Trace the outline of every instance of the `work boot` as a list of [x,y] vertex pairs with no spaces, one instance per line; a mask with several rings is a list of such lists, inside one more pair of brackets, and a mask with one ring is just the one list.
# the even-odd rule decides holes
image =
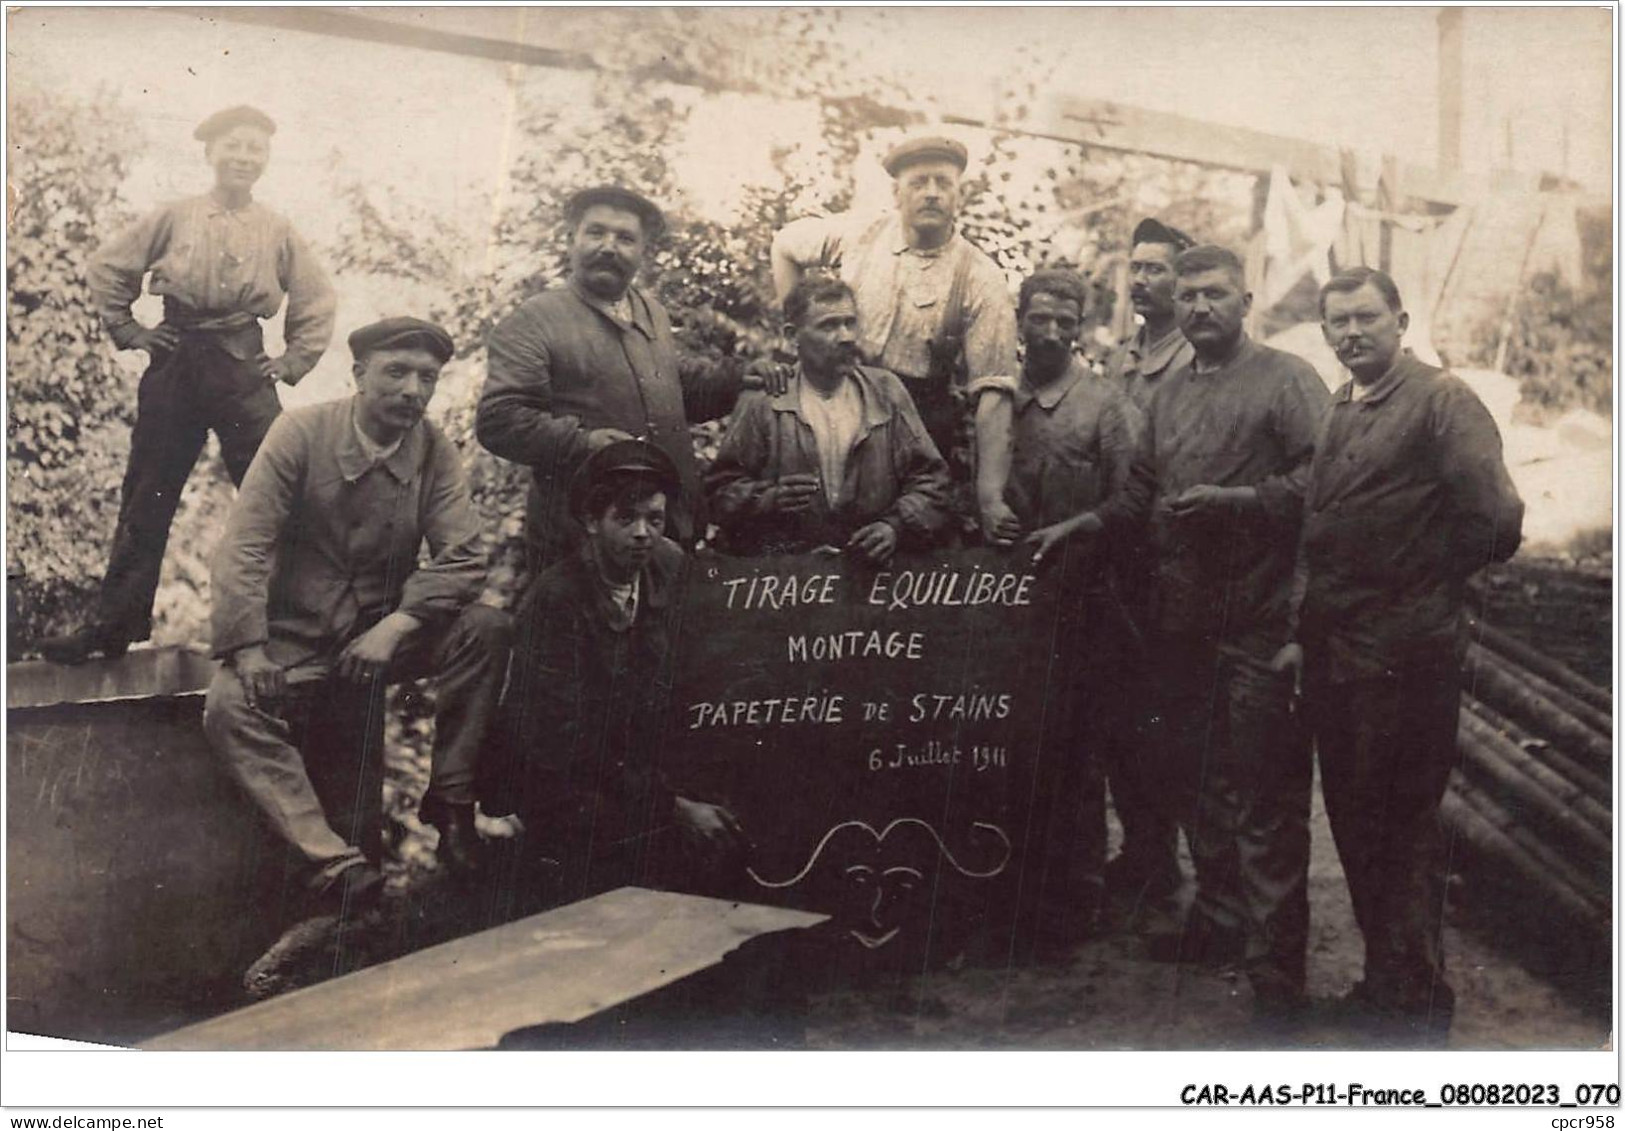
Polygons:
[[481,843],[475,824],[475,806],[473,802],[461,803],[438,801],[432,803],[425,801],[426,820],[439,830],[439,839],[436,850],[437,860],[449,873],[467,875],[479,870],[481,859]]
[[92,624],[70,633],[45,637],[39,641],[39,651],[48,662],[76,667],[96,655],[115,660],[127,651],[131,641],[128,634],[102,625]]

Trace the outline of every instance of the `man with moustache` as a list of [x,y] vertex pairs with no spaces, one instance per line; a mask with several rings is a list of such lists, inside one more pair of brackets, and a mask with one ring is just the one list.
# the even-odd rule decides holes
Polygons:
[[[1162,803],[1145,765],[1144,724],[1149,710],[1142,700],[1118,716],[1123,728],[1108,739],[1107,769],[1113,805],[1121,821],[1124,837],[1121,851],[1107,866],[1108,890],[1141,901],[1150,918],[1162,918],[1184,881],[1177,859],[1177,823]],[[1190,363],[1194,350],[1178,324],[1174,302],[1176,257],[1195,243],[1188,235],[1153,218],[1145,218],[1133,230],[1129,263],[1130,299],[1143,324],[1117,348],[1107,362],[1107,379],[1119,387],[1134,405],[1133,421],[1137,428],[1153,394],[1166,375]],[[1149,626],[1153,565],[1140,532],[1124,530],[1114,542],[1117,589],[1142,632]],[[1143,667],[1143,650],[1125,652],[1124,695],[1139,700],[1148,682]]]
[[1343,1002],[1351,1017],[1402,1043],[1442,1044],[1453,1018],[1454,994],[1444,975],[1441,933],[1444,896],[1439,809],[1456,753],[1460,682],[1466,639],[1462,614],[1466,581],[1479,568],[1511,557],[1520,543],[1523,506],[1504,466],[1499,430],[1481,401],[1457,376],[1419,361],[1400,345],[1409,321],[1391,276],[1357,267],[1337,274],[1320,291],[1324,337],[1354,378],[1336,393],[1310,469],[1299,563],[1297,635],[1277,658],[1277,667],[1303,676],[1308,712],[1316,736],[1326,807],[1365,947],[1364,978]]
[[700,482],[689,430],[690,423],[727,415],[743,388],[762,387],[765,381],[730,358],[718,365],[678,356],[667,311],[653,295],[633,283],[651,245],[664,229],[663,213],[645,197],[621,186],[601,186],[576,192],[566,204],[571,274],[568,282],[529,299],[494,327],[488,340],[488,373],[476,414],[476,437],[494,455],[531,467],[526,533],[529,565],[536,572],[572,553],[583,531],[568,509],[568,487],[576,470],[591,452],[636,435],[662,448],[677,467],[683,487],[669,501],[668,532],[686,547],[706,531]]
[[1131,512],[1149,515],[1156,574],[1151,638],[1161,719],[1151,738],[1156,756],[1168,758],[1167,781],[1196,865],[1197,892],[1182,932],[1149,940],[1154,958],[1224,960],[1244,954],[1260,1024],[1291,1021],[1303,1006],[1308,914],[1307,885],[1311,753],[1293,723],[1291,680],[1270,666],[1288,634],[1288,608],[1305,481],[1328,394],[1314,369],[1297,357],[1254,343],[1242,329],[1251,302],[1240,259],[1224,248],[1199,245],[1175,259],[1177,317],[1195,352],[1192,362],[1163,378],[1150,403],[1130,482]]
[[1133,634],[1112,589],[1103,532],[1123,506],[1134,445],[1127,400],[1116,386],[1092,374],[1073,352],[1087,308],[1087,285],[1074,272],[1045,269],[1024,280],[1018,298],[1018,325],[1025,349],[1021,383],[1015,395],[1012,466],[1006,499],[1021,523],[1035,563],[1059,570],[1065,597],[1056,631],[1040,764],[1043,783],[1032,792],[1039,868],[1027,868],[1033,882],[1022,885],[1030,907],[1034,956],[1041,961],[1068,958],[1074,946],[1095,932],[1102,903],[1106,843],[1104,758],[1106,739],[1127,724],[1118,718],[1125,700],[1122,676],[1134,668],[1123,658]]
[[1177,255],[1195,244],[1189,236],[1152,218],[1143,219],[1133,230],[1129,263],[1130,301],[1142,321],[1136,332],[1118,346],[1107,362],[1107,377],[1122,388],[1142,412],[1149,406],[1150,397],[1163,376],[1190,362],[1193,350],[1177,323],[1174,301],[1175,277],[1173,264]]
[[[275,384],[294,385],[319,361],[331,338],[336,304],[332,288],[311,252],[286,219],[252,199],[252,188],[267,168],[275,123],[252,106],[236,106],[210,116],[194,130],[216,180],[209,193],[162,206],[97,252],[87,279],[93,305],[115,346],[147,352],[150,363],[140,382],[136,420],[109,562],[90,623],[74,632],[40,641],[42,654],[52,662],[78,664],[95,655],[114,657],[150,635],[152,608],[171,525],[181,493],[212,428],[229,475],[239,485],[280,406]],[[164,297],[163,321],[150,329],[135,321],[130,308],[150,271],[150,292]],[[274,316],[286,298],[285,353],[273,360],[264,353],[261,321]]]
[[740,554],[797,553],[830,544],[878,565],[890,559],[899,546],[921,548],[936,542],[947,523],[948,471],[906,391],[893,373],[858,364],[858,315],[852,288],[833,276],[806,275],[784,300],[785,333],[797,350],[798,364],[785,392],[774,397],[749,393],[733,418],[705,483],[725,549]]
[[[506,614],[474,603],[485,580],[478,525],[455,446],[423,416],[454,343],[441,327],[415,318],[389,318],[351,333],[355,396],[292,410],[274,422],[245,479],[215,557],[211,578],[214,652],[223,662],[208,690],[204,718],[206,736],[237,781],[304,865],[306,882],[316,904],[337,911],[376,896],[382,819],[382,710],[386,684],[429,674],[437,675],[435,743],[422,816],[440,829],[439,857],[451,870],[467,871],[477,864],[474,816],[476,762],[507,664]],[[417,564],[425,542],[430,560]]]
[[[965,146],[949,138],[926,137],[907,140],[890,151],[882,164],[894,180],[895,213],[872,220],[848,215],[806,218],[792,222],[775,235],[771,253],[774,280],[781,302],[804,273],[814,270],[836,270],[855,292],[860,326],[859,346],[865,364],[891,371],[901,379],[956,481],[974,478],[974,510],[984,539],[1008,546],[1020,531],[1004,497],[1009,472],[1011,405],[1017,371],[1014,319],[1006,280],[997,265],[956,230],[961,178],[969,162]],[[960,432],[968,410],[974,417],[974,452],[961,455]]]

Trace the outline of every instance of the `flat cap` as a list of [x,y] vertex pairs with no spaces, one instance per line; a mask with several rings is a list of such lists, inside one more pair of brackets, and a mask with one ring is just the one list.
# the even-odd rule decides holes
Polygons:
[[1181,252],[1195,245],[1195,240],[1184,232],[1166,225],[1154,218],[1147,218],[1140,221],[1133,231],[1131,246],[1137,246],[1144,243],[1165,244],[1174,247],[1177,252]]
[[247,125],[262,130],[268,135],[274,135],[277,127],[270,117],[256,108],[244,104],[221,110],[211,115],[198,125],[194,131],[193,138],[206,143],[232,128],[241,125]]
[[379,349],[399,349],[422,348],[437,356],[443,364],[451,359],[455,351],[453,339],[443,328],[429,321],[407,316],[397,316],[383,319],[355,330],[348,336],[348,343],[354,358],[358,360]]
[[883,166],[889,175],[895,178],[904,167],[924,161],[947,161],[956,165],[962,173],[968,165],[968,153],[966,147],[958,141],[945,137],[932,136],[907,139],[891,149],[882,161]]
[[600,185],[576,191],[566,202],[565,215],[568,223],[574,227],[588,208],[597,205],[606,205],[633,212],[639,216],[646,235],[651,238],[659,235],[665,228],[664,213],[653,201],[634,191],[618,185]]
[[593,453],[579,466],[571,482],[569,499],[571,514],[582,519],[588,495],[594,487],[611,475],[619,473],[639,473],[651,476],[659,481],[667,495],[674,497],[681,493],[681,478],[675,463],[666,452],[649,441],[638,439],[628,439],[613,442]]

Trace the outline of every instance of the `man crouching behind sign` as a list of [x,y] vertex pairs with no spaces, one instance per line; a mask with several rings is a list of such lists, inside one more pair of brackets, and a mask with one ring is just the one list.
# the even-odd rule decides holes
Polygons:
[[667,504],[681,488],[677,468],[662,450],[642,440],[622,440],[598,450],[584,462],[571,484],[571,508],[588,535],[579,552],[544,571],[519,604],[513,662],[495,736],[504,779],[496,807],[519,813],[525,825],[524,874],[516,886],[524,909],[577,900],[624,885],[689,886],[720,870],[744,846],[740,826],[725,808],[676,795],[654,765],[671,687],[676,638],[674,617],[685,559],[680,547],[663,536]]
[[876,565],[888,561],[898,547],[928,547],[947,526],[948,470],[901,381],[889,371],[858,365],[858,312],[851,288],[838,278],[814,274],[802,278],[784,299],[785,332],[794,342],[799,362],[787,389],[776,397],[754,392],[741,400],[706,481],[708,498],[722,532],[722,549],[744,555],[805,552],[825,545],[840,548]]

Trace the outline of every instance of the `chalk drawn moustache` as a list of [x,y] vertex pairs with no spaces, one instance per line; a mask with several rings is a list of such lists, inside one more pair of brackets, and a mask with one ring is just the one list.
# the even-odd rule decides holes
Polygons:
[[1009,862],[1012,850],[1010,839],[998,826],[985,822],[973,822],[971,830],[996,837],[1002,850],[998,863],[989,869],[975,870],[960,863],[932,825],[918,818],[896,818],[879,831],[865,821],[850,820],[839,823],[825,833],[801,869],[788,879],[774,880],[764,878],[752,868],[747,868],[748,875],[761,887],[778,890],[792,887],[804,880],[817,864],[829,844],[843,830],[850,828],[866,832],[878,846],[899,829],[913,827],[924,830],[936,845],[939,853],[956,871],[967,878],[986,879],[999,875]]

